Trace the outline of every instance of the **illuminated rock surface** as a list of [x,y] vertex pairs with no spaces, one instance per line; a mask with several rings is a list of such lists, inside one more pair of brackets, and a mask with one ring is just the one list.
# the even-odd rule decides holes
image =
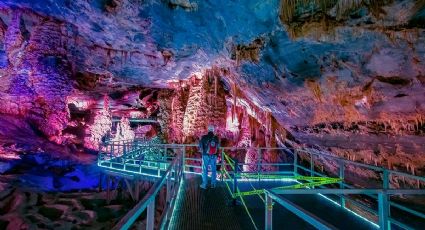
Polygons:
[[[0,165],[0,173],[12,172],[15,166],[9,162],[28,154],[49,154],[90,162],[91,155],[84,154],[95,152],[111,128],[118,133],[111,139],[119,140],[142,136],[153,137],[158,134],[164,141],[179,143],[193,143],[205,131],[208,124],[214,124],[226,145],[242,147],[260,146],[275,147],[282,143],[309,146],[328,151],[348,159],[425,176],[425,2],[409,0],[379,1],[317,1],[306,5],[303,1],[275,0],[266,1],[248,0],[241,1],[159,0],[140,1],[136,0],[47,0],[43,1],[21,0],[1,0],[0,8],[0,156],[5,163]],[[136,126],[126,119],[157,119],[159,123]],[[259,154],[250,149],[246,154],[238,156],[243,162],[254,162]],[[68,211],[55,204],[43,208],[63,217]],[[274,151],[264,151],[267,161],[274,162],[279,160]],[[76,222],[82,221],[86,215],[93,219],[92,213],[81,210]],[[66,184],[69,178],[64,174],[58,182]],[[373,179],[373,175],[358,172],[361,177]],[[48,180],[54,190],[53,179],[39,177],[40,181]],[[336,170],[334,165],[325,162],[323,166]],[[34,214],[34,218],[49,218],[42,214]],[[16,216],[12,216],[17,224],[23,221]],[[80,175],[81,169],[75,169],[73,173]]]

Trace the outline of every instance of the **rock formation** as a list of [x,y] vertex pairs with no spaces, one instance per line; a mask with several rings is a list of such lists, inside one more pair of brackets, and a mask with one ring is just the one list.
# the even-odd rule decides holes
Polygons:
[[[78,158],[85,152],[96,153],[100,143],[108,138],[120,140],[142,137],[154,138],[156,142],[193,143],[205,132],[208,124],[215,124],[224,146],[247,147],[247,151],[229,150],[229,154],[242,162],[255,164],[260,158],[266,162],[278,162],[289,156],[274,150],[255,151],[252,147],[276,147],[285,145],[291,148],[306,147],[356,161],[425,176],[425,1],[389,0],[370,1],[362,0],[315,1],[275,0],[267,1],[247,0],[243,2],[222,0],[213,1],[163,0],[54,1],[2,0],[0,6],[0,158],[8,160],[1,168],[6,173],[13,168],[8,159],[18,159],[29,153],[46,153]],[[354,168],[347,169],[347,177],[357,183],[375,183],[380,175]],[[317,170],[335,172],[337,166],[335,162],[319,158]],[[393,186],[424,186],[413,181],[392,177]],[[42,208],[63,214],[70,213],[57,203]],[[34,218],[48,219],[37,211]],[[300,155],[302,163],[309,162],[307,156]],[[246,170],[259,170],[254,164]],[[148,122],[136,124],[133,120],[144,120]],[[19,192],[13,199],[23,199]],[[16,216],[16,223],[26,224]],[[275,170],[272,166],[261,170]]]

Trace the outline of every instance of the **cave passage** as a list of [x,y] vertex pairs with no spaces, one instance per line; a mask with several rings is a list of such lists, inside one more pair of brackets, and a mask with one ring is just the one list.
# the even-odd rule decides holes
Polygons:
[[0,0],[0,229],[206,229],[423,229],[425,220],[425,0],[145,0]]

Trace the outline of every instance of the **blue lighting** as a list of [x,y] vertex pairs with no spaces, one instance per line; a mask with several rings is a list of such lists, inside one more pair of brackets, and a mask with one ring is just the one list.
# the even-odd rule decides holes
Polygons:
[[[333,204],[341,208],[342,208],[350,213],[355,215],[355,216],[360,218],[365,221],[369,223],[373,226],[377,228],[380,226],[370,220],[364,217],[349,209],[345,207],[341,207],[341,205],[333,200],[329,198],[324,195],[319,193],[318,195],[325,199],[329,201]],[[297,181],[295,182],[301,184],[301,182]],[[310,189],[312,188],[308,187],[306,188]]]
[[175,225],[176,221],[176,217],[177,218],[175,213],[179,210],[180,210],[181,203],[182,197],[183,192],[182,192],[184,184],[184,178],[183,178],[179,186],[176,200],[175,207],[174,207],[168,228],[171,229],[175,229],[174,225]]

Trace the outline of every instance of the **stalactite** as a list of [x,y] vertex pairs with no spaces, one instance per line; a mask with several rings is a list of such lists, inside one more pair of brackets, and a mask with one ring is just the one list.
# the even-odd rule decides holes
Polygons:
[[234,82],[232,86],[233,98],[232,113],[232,122],[235,118],[235,113],[237,100],[236,89],[236,85]]
[[111,51],[109,48],[107,51],[107,56],[105,60],[106,60],[106,64],[105,65],[107,70],[110,64],[111,58]]
[[103,108],[107,111],[111,110],[109,108],[109,98],[105,93],[104,97]]
[[121,66],[124,64],[124,51],[120,51],[120,54]]
[[251,116],[249,116],[249,121],[248,119],[250,128],[251,135],[252,133],[254,137],[255,134],[254,133],[254,127],[253,129],[254,125],[254,122]]

